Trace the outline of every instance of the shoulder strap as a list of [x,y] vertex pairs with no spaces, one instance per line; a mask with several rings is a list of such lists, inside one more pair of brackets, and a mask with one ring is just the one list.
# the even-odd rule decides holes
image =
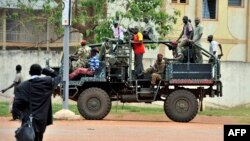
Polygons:
[[28,98],[29,106],[29,111],[31,116],[32,114],[32,109],[31,96],[31,80],[27,81],[29,82],[29,91],[28,95],[29,94]]
[[120,39],[120,29],[118,25],[118,36]]

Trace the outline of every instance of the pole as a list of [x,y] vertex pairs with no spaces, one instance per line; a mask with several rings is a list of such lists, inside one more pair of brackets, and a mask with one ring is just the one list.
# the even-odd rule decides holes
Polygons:
[[70,27],[69,25],[65,25],[64,30],[64,45],[63,49],[64,53],[63,62],[63,93],[64,91],[63,98],[63,109],[68,109],[68,103],[69,91],[68,86],[69,88],[69,33]]
[[62,82],[63,90],[63,103],[62,108],[68,110],[68,106],[69,90],[69,40],[70,26],[71,20],[70,22],[71,14],[71,0],[63,0],[63,4],[62,19],[62,24],[64,27],[64,43],[63,50],[64,54],[63,61],[63,84]]

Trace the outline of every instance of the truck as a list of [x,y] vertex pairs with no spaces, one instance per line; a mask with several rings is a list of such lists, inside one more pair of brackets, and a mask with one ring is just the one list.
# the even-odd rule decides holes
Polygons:
[[[77,107],[81,116],[88,120],[100,120],[106,117],[110,112],[113,101],[119,101],[123,103],[150,103],[158,101],[162,101],[164,102],[163,106],[166,116],[173,121],[178,122],[188,122],[195,118],[199,110],[202,110],[203,98],[210,97],[222,97],[222,86],[220,70],[220,60],[204,49],[197,46],[202,51],[203,55],[213,60],[208,63],[196,63],[191,59],[195,56],[192,53],[192,45],[187,47],[187,52],[183,54],[182,60],[184,57],[186,61],[181,61],[174,58],[172,59],[164,58],[167,62],[164,74],[161,80],[159,80],[154,88],[150,88],[151,75],[146,76],[142,79],[136,79],[134,75],[133,64],[133,47],[132,49],[133,41],[129,41],[125,43],[120,43],[114,39],[106,38],[102,43],[89,45],[91,48],[98,47],[100,51],[99,53],[100,65],[93,75],[81,75],[74,79],[69,81],[69,98],[72,100],[77,102]],[[170,41],[144,41],[145,44],[161,44],[167,47],[171,51],[176,51],[177,45]],[[63,69],[62,65],[56,68],[61,76]],[[63,89],[63,85],[60,85],[61,92]],[[61,93],[62,97],[64,97],[62,91]]]

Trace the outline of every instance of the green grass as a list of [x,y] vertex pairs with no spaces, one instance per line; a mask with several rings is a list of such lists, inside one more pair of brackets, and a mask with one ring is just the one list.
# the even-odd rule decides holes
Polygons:
[[9,109],[9,102],[0,102],[0,116],[6,116],[4,117],[9,116],[10,116]]
[[[232,116],[238,118],[241,122],[246,123],[250,123],[250,108],[246,107],[234,107],[236,108],[221,109],[217,109],[207,108],[203,111],[198,113],[198,115],[215,116]],[[115,105],[115,103],[112,107],[110,114],[112,114],[119,115],[132,113],[146,115],[160,115],[164,114],[164,109],[161,107],[152,107],[151,105],[149,106],[141,106],[121,105]],[[5,116],[3,117],[10,116],[12,115],[8,112],[9,104],[8,102],[0,102],[0,116]],[[69,104],[69,109],[75,113],[75,114],[79,115],[78,109],[76,104]],[[53,107],[53,113],[54,113],[62,109],[62,104],[55,104],[54,102]]]
[[244,116],[242,117],[246,116],[250,116],[250,108],[244,107],[234,107],[236,108],[220,109],[216,109],[208,108],[201,112],[199,112],[200,115],[215,116]]
[[[53,114],[58,111],[62,109],[62,104],[54,103],[52,106],[52,110]],[[79,115],[78,108],[77,110],[77,105],[75,104],[69,104],[69,110],[70,110],[76,114]]]
[[114,105],[111,110],[111,113],[114,114],[121,114],[130,113],[145,114],[145,115],[150,114],[154,115],[159,114],[160,114],[164,113],[163,108],[157,107],[147,107],[137,106],[123,105],[125,106],[120,105],[116,106],[118,105]]
[[237,107],[225,109],[213,109],[209,108],[201,112],[199,112],[199,115],[214,116],[232,116],[238,119],[242,123],[250,123],[250,109],[249,107],[245,107],[244,106],[240,107]]

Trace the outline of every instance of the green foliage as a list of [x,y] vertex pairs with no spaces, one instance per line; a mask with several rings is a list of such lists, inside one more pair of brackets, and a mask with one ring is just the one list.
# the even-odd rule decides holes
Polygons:
[[161,10],[161,9],[163,2],[163,0],[127,0],[127,7],[126,12],[122,13],[121,12],[119,17],[127,18],[133,21],[140,22],[142,22],[144,17],[148,17],[150,18],[152,23],[154,24],[156,29],[160,36],[160,38],[164,37],[168,34],[173,30],[173,26],[177,21],[177,17],[180,16],[180,12],[175,10],[172,15],[167,13],[165,12],[167,11]]
[[94,31],[95,31],[95,36],[96,34],[95,38],[95,42],[99,42],[102,41],[103,36],[104,37],[112,37],[112,30],[110,30],[110,28],[111,22],[107,20],[106,20],[102,22],[101,21],[100,25],[96,27]]
[[[160,36],[162,38],[169,34],[173,28],[173,25],[177,22],[177,16],[181,15],[178,11],[174,11],[173,14],[167,14],[166,11],[161,11],[163,0],[123,0],[125,1],[117,0],[74,0],[74,2],[72,5],[72,29],[79,32],[83,34],[83,38],[90,40],[90,42],[100,42],[103,37],[112,37],[112,32],[110,27],[112,20],[116,19],[120,21],[124,19],[129,22],[141,25],[143,19],[145,16],[150,17],[153,24],[155,25],[156,29]],[[39,7],[42,9],[37,9],[37,0],[29,0],[28,4],[21,1],[18,3],[18,7],[23,11],[19,13],[16,12],[11,14],[10,18],[17,19],[19,22],[23,22],[23,25],[28,22],[33,23],[32,26],[36,33],[40,33],[45,31],[47,22],[53,25],[55,33],[59,36],[63,34],[63,26],[61,25],[62,9],[62,1],[58,0],[45,0],[42,6]],[[111,9],[116,13],[113,16],[107,15],[107,11],[108,3],[118,3],[124,3],[121,5],[117,5],[117,9]],[[155,48],[154,46],[149,48]]]

